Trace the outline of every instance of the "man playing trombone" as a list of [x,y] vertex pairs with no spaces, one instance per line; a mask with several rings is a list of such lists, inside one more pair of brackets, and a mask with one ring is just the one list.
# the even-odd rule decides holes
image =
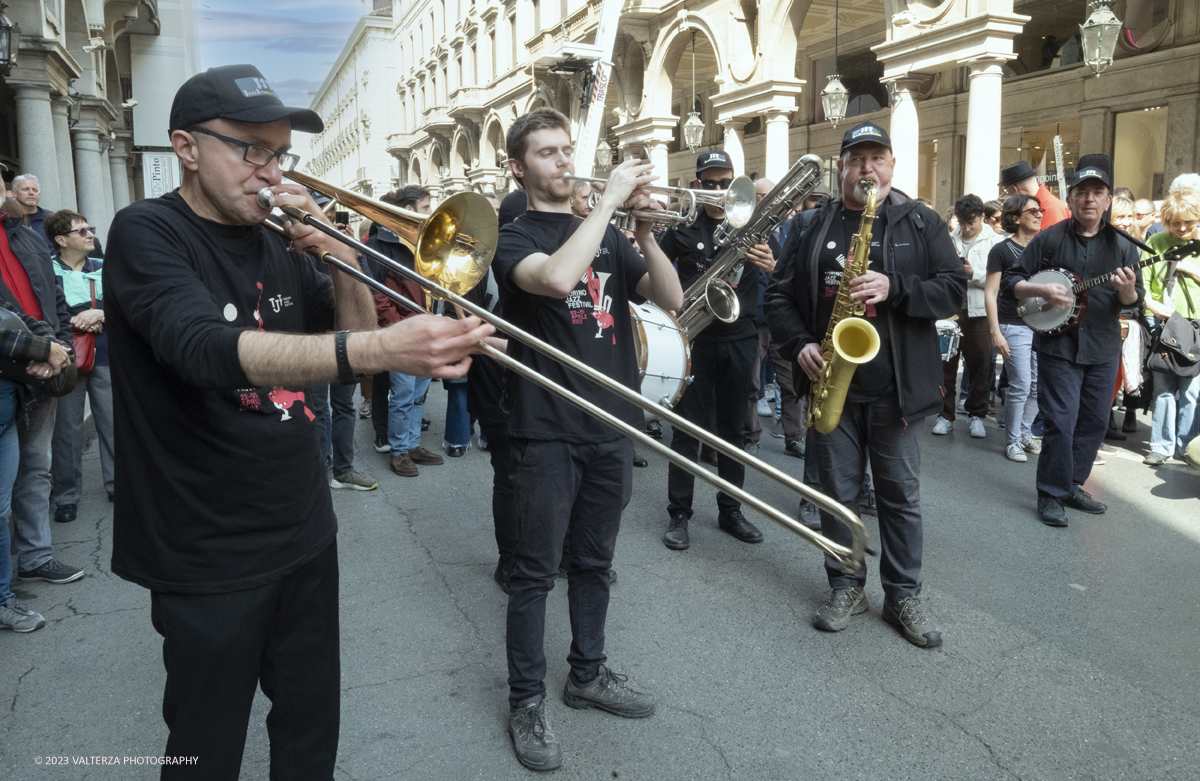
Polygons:
[[300,388],[387,370],[425,376],[459,376],[467,371],[474,345],[493,330],[476,320],[417,317],[378,331],[370,292],[341,273],[320,274],[307,250],[324,251],[354,267],[358,253],[309,226],[288,226],[292,247],[261,225],[271,211],[258,200],[262,190],[327,222],[304,188],[280,180],[298,159],[289,152],[292,131],[319,132],[324,124],[312,110],[285,107],[255,67],[238,65],[210,69],[189,79],[176,94],[170,115],[171,142],[184,170],[181,188],[160,198],[143,200],[121,211],[113,222],[104,273],[106,321],[113,369],[114,429],[117,442],[112,572],[151,590],[151,621],[164,639],[165,689],[162,713],[170,731],[164,757],[198,757],[196,766],[163,763],[163,778],[238,779],[251,705],[258,684],[270,700],[271,778],[332,778],[337,751],[340,695],[336,521],[310,409]]
[[[511,413],[509,428],[520,533],[511,573],[507,625],[510,712],[508,724],[517,758],[530,769],[548,770],[561,765],[561,749],[545,717],[545,601],[557,574],[565,540],[569,540],[568,595],[573,641],[568,659],[571,669],[562,695],[568,707],[599,708],[630,719],[652,715],[655,695],[635,690],[605,666],[604,635],[609,596],[609,573],[621,514],[631,495],[632,443],[575,406],[512,373],[505,394]],[[683,294],[671,264],[653,241],[651,221],[638,221],[635,234],[646,252],[644,261],[610,221],[616,208],[647,208],[653,204],[644,186],[655,180],[650,165],[631,159],[615,168],[591,214],[582,220],[571,213],[573,150],[567,117],[544,107],[517,119],[507,133],[508,167],[528,195],[528,212],[501,229],[493,265],[505,314],[512,323],[634,390],[639,382],[628,301],[648,299],[666,309],[679,309]],[[519,342],[509,341],[509,355],[632,426],[642,428],[643,411]]]

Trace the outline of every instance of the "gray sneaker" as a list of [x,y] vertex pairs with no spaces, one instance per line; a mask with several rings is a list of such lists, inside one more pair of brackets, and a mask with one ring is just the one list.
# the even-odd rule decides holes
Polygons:
[[46,624],[46,619],[40,614],[30,609],[26,604],[19,602],[14,595],[0,605],[0,628],[7,628],[19,633],[26,633],[34,631]]
[[849,588],[836,588],[832,590],[829,600],[818,610],[814,617],[813,624],[816,628],[825,631],[840,631],[846,628],[852,615],[864,613],[870,608],[863,589],[860,585]]
[[919,597],[906,597],[896,600],[886,600],[882,613],[884,619],[895,626],[909,642],[920,647],[929,648],[941,646],[942,640],[940,630],[926,611]]
[[508,728],[518,760],[528,768],[539,771],[557,769],[561,764],[561,749],[557,738],[552,732],[545,713],[545,699],[544,694],[521,702],[509,711]]
[[334,476],[330,482],[330,487],[336,489],[345,489],[361,491],[366,491],[375,490],[378,486],[378,482],[373,478],[365,474],[355,470],[342,475]]
[[50,560],[31,571],[17,571],[18,579],[25,581],[42,581],[54,584],[64,584],[73,582],[80,579],[84,576],[84,572],[80,569],[63,564],[54,559]]
[[580,709],[597,708],[625,718],[645,718],[655,713],[656,697],[652,693],[636,691],[627,684],[627,676],[614,673],[604,665],[600,665],[598,676],[587,684],[582,684],[577,681],[573,672],[569,674],[564,689],[564,701],[569,707]]

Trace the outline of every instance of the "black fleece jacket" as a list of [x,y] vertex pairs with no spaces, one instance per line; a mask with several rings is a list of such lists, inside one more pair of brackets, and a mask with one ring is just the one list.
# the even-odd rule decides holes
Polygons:
[[[943,401],[941,352],[935,322],[959,312],[963,307],[968,281],[963,262],[956,252],[945,223],[935,212],[893,189],[886,200],[887,222],[882,240],[885,250],[884,265],[889,284],[885,322],[890,334],[900,407],[906,422],[915,421],[939,410]],[[772,340],[782,355],[795,361],[804,345],[822,342],[828,322],[817,322],[818,257],[826,232],[842,208],[840,197],[794,218],[765,301]],[[810,382],[802,370],[794,372],[798,394],[807,394]]]

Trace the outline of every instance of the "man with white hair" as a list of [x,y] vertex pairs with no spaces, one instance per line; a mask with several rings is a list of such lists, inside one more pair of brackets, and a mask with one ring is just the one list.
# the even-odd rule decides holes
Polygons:
[[40,189],[37,177],[32,174],[17,175],[13,180],[12,190],[14,200],[24,209],[28,225],[38,237],[46,245],[48,252],[53,253],[56,248],[45,233],[44,226],[44,219],[50,212],[40,206]]

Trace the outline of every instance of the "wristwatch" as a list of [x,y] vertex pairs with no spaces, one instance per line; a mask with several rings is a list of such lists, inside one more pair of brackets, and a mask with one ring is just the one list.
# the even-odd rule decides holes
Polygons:
[[335,350],[338,372],[338,382],[344,385],[351,385],[355,383],[357,379],[349,361],[347,348],[348,330],[344,330],[335,333]]

